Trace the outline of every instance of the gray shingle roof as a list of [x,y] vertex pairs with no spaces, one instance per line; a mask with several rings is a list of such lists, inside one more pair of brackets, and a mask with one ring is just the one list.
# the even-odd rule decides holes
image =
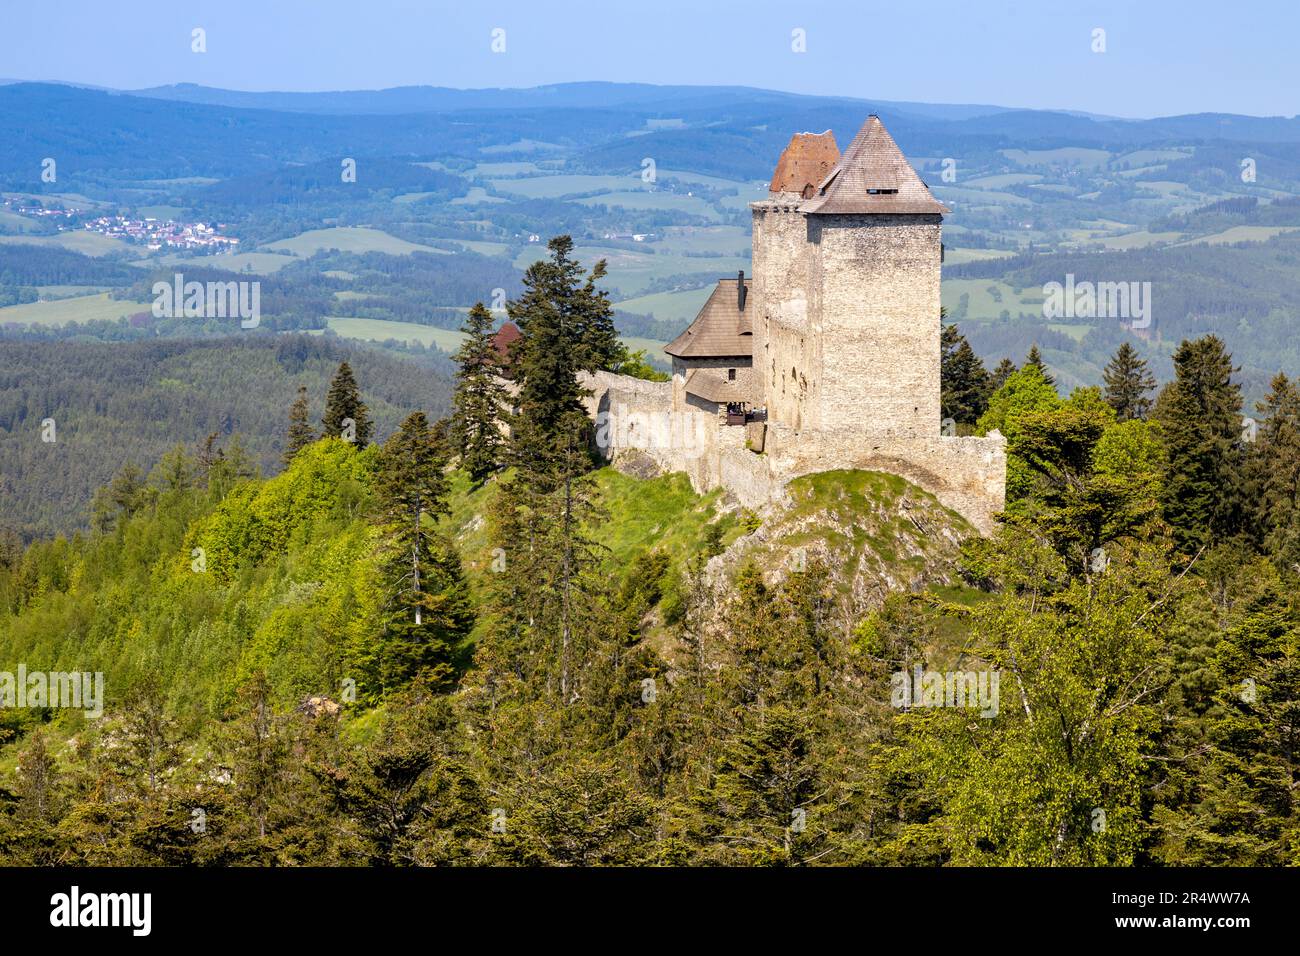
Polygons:
[[799,207],[802,212],[810,214],[942,214],[950,211],[935,199],[917,175],[877,116],[871,115],[836,164],[811,197]]
[[[752,331],[748,307],[743,311],[739,308],[737,292],[738,279],[721,279],[691,325],[663,349],[666,353],[680,358],[729,357],[751,357],[753,352]],[[747,297],[752,283],[746,279],[745,284]]]
[[719,368],[698,368],[690,371],[685,380],[685,388],[686,392],[715,403],[741,402],[754,403],[754,382],[753,369],[749,367],[737,367],[735,380],[729,379],[727,369]]

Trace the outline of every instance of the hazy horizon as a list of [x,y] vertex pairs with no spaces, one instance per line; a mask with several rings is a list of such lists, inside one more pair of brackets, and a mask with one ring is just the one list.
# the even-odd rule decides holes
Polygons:
[[[841,8],[819,1],[791,13],[769,0],[702,7],[676,0],[645,6],[617,2],[603,21],[569,0],[539,9],[517,1],[453,9],[407,0],[374,0],[361,11],[345,0],[201,3],[186,11],[159,0],[143,0],[128,11],[85,0],[58,0],[7,10],[10,28],[0,40],[0,75],[16,81],[69,83],[128,91],[184,83],[244,92],[335,92],[430,86],[463,89],[522,89],[573,82],[749,87],[800,94],[919,103],[987,104],[1011,108],[1079,111],[1133,119],[1215,111],[1256,116],[1295,116],[1300,70],[1287,47],[1300,23],[1300,9],[1276,0],[1253,4],[1251,18],[1226,16],[1207,0],[1144,4],[1102,3],[1049,9],[1010,0],[973,7],[948,0],[917,8]],[[192,29],[205,30],[206,52],[191,51]],[[493,30],[504,30],[504,52],[492,52]],[[1105,31],[1105,52],[1094,52],[1096,28]],[[794,51],[796,30],[802,30],[803,53]],[[846,82],[846,62],[857,67]]]

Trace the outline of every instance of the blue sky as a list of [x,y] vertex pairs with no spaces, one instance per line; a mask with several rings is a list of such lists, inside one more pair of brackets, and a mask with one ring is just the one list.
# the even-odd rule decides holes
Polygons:
[[[1075,109],[1128,117],[1214,111],[1290,116],[1300,112],[1300,60],[1293,51],[1300,32],[1300,4],[1293,0],[1257,0],[1232,5],[1201,0],[1126,0],[1083,3],[1066,0],[858,0],[779,2],[760,0],[608,0],[604,2],[450,0],[5,0],[0,27],[0,78],[62,80],[129,89],[184,81],[244,90],[373,89],[394,86],[514,87],[583,80],[746,85],[793,91],[884,99]],[[207,53],[192,53],[189,40],[194,26],[207,30]],[[494,55],[490,48],[492,29],[505,29],[506,52]],[[807,52],[791,52],[791,31],[806,30]],[[1106,53],[1091,51],[1093,29],[1105,29]]]

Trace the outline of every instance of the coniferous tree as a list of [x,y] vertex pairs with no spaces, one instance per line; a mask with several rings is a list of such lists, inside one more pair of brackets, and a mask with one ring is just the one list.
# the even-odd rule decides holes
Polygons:
[[1004,357],[989,375],[985,405],[990,397],[1002,388],[1011,375],[1018,371],[1016,365],[1008,358]]
[[1300,658],[1296,614],[1273,575],[1260,594],[1248,603],[1242,621],[1223,633],[1209,660],[1215,701],[1199,725],[1191,748],[1179,758],[1186,773],[1184,801],[1162,800],[1153,813],[1158,839],[1152,853],[1157,862],[1172,865],[1227,866],[1293,866],[1300,841],[1300,818],[1293,789],[1300,767]]
[[582,412],[582,390],[577,381],[577,373],[613,368],[621,356],[607,295],[594,285],[605,273],[604,260],[598,262],[584,280],[580,264],[569,256],[574,245],[567,235],[550,240],[551,259],[535,262],[525,273],[523,295],[507,304],[508,314],[520,329],[521,337],[512,350],[512,371],[520,387],[518,402],[521,417],[529,422],[525,440],[554,443],[562,429],[560,422],[574,412]]
[[941,413],[961,425],[973,425],[986,408],[989,394],[989,375],[982,362],[955,325],[944,325],[941,332]]
[[382,640],[365,654],[367,667],[385,690],[400,687],[418,675],[434,683],[446,680],[451,672],[449,660],[452,648],[468,632],[473,617],[458,554],[449,540],[432,526],[438,517],[447,513],[445,463],[425,414],[415,411],[383,446],[375,489],[379,505],[378,521],[385,535],[386,552],[381,561],[381,573],[388,600]]
[[283,459],[283,463],[286,467],[300,450],[316,440],[316,436],[309,423],[309,408],[306,385],[299,385],[297,397],[291,406],[289,416],[290,422]]
[[1054,377],[1050,375],[1039,351],[1037,344],[1033,344],[1025,360],[1025,366],[1035,366],[1041,373],[1043,380],[1054,387],[1055,383]]
[[1279,373],[1272,380],[1269,393],[1257,407],[1261,416],[1255,442],[1247,444],[1247,500],[1252,503],[1252,514],[1256,539],[1282,568],[1300,564],[1300,388],[1284,374]]
[[368,415],[368,409],[362,400],[360,390],[350,366],[345,360],[340,365],[331,383],[327,397],[325,412],[322,422],[326,436],[347,438],[351,434],[358,449],[364,448],[370,441],[373,425]]
[[1158,426],[1168,454],[1168,469],[1164,487],[1163,511],[1180,546],[1189,549],[1222,542],[1239,530],[1243,426],[1241,389],[1231,380],[1235,370],[1221,340],[1213,335],[1182,343],[1174,354],[1175,378],[1159,394],[1152,416]]
[[479,485],[502,465],[504,441],[500,426],[507,405],[506,391],[499,378],[500,372],[493,336],[493,318],[480,301],[471,309],[462,331],[467,335],[456,357],[458,365],[453,401],[452,441],[473,483]]
[[1118,421],[1126,421],[1146,418],[1153,403],[1147,395],[1156,387],[1154,378],[1149,372],[1147,362],[1141,358],[1129,342],[1123,342],[1104,370],[1105,396],[1107,401],[1115,410]]

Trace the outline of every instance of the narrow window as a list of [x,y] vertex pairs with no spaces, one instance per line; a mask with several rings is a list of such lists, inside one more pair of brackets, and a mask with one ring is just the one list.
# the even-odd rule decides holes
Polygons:
[[736,370],[733,368],[728,370],[728,380],[734,381],[736,376]]

